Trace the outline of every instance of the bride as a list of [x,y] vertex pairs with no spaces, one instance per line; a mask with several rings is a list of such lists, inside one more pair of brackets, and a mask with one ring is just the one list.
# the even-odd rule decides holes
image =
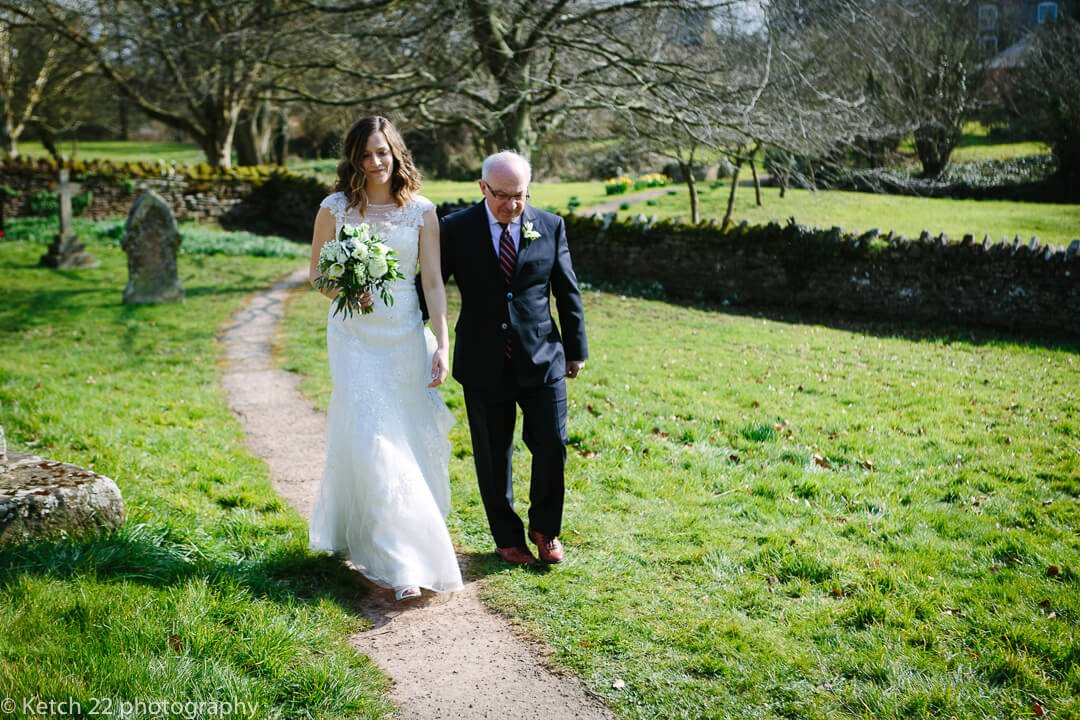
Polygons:
[[[398,601],[420,597],[422,587],[438,593],[462,589],[462,580],[445,521],[450,505],[448,431],[454,421],[436,389],[448,375],[447,303],[440,269],[439,228],[433,204],[417,194],[421,180],[398,130],[382,116],[358,119],[346,136],[335,192],[323,200],[315,222],[309,276],[313,285],[318,278],[318,260],[322,245],[335,238],[343,224],[370,223],[397,254],[405,279],[392,283],[393,305],[385,305],[379,297],[365,295],[361,304],[374,306],[371,314],[328,315],[327,344],[333,387],[328,411],[326,465],[311,521],[310,548],[347,557],[373,583],[394,589]],[[434,334],[423,325],[415,281],[418,263],[422,266],[422,286]],[[335,290],[323,291],[332,300]]]

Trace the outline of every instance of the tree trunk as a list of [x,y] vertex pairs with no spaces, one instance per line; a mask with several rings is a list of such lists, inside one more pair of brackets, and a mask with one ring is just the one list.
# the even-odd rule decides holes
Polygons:
[[55,138],[52,133],[44,123],[35,123],[43,146],[49,153],[52,158],[58,163],[62,162],[62,158],[59,150],[55,142]]
[[530,161],[536,145],[536,136],[531,124],[531,110],[526,106],[502,117],[492,140],[487,143],[489,152],[497,152],[505,150],[511,150],[520,154]]
[[725,215],[721,224],[721,230],[726,229],[729,225],[732,219],[736,190],[738,183],[738,179],[743,160],[740,156],[735,164],[731,179],[731,186]]
[[750,167],[752,174],[755,191],[756,207],[762,207],[761,188],[755,160],[755,156],[761,146],[755,146],[755,148],[751,151],[749,161]]
[[195,138],[206,157],[206,162],[213,167],[231,168],[232,164],[231,160],[233,140],[231,136],[227,138],[222,138],[210,136],[202,136]]
[[3,134],[3,141],[6,157],[15,158],[19,156],[19,141],[24,128],[23,124],[14,124],[10,117],[4,121]]
[[918,128],[914,133],[916,149],[923,171],[923,177],[932,179],[937,177],[944,171],[948,164],[953,150],[961,138],[963,134],[950,128],[944,128],[936,126]]
[[289,128],[288,121],[288,116],[285,110],[279,110],[277,114],[277,125],[273,140],[273,163],[284,168],[288,155]]
[[696,225],[700,222],[700,210],[699,195],[696,182],[696,178],[694,174],[695,164],[693,158],[695,150],[691,149],[685,161],[681,156],[676,158],[683,176],[687,183],[690,198],[691,222]]
[[19,153],[19,136],[7,130],[3,140],[5,156],[13,159],[18,157]]
[[695,177],[694,177],[692,164],[683,169],[686,174],[691,206],[691,222],[696,225],[701,222],[699,202],[699,195]]
[[264,159],[260,156],[256,133],[252,119],[249,115],[245,115],[238,124],[235,139],[235,143],[237,154],[237,163],[241,166],[261,165]]
[[121,94],[118,100],[118,117],[121,140],[128,141],[130,138],[130,125],[128,104],[126,98]]
[[237,152],[237,161],[239,165],[261,165],[266,163],[270,155],[271,151],[273,133],[276,125],[269,107],[266,103],[261,103],[254,112],[247,112],[242,115],[237,125],[235,137],[235,144]]

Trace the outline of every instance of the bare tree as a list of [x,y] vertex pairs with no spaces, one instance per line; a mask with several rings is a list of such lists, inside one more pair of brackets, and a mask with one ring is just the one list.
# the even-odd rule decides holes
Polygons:
[[977,97],[985,72],[986,53],[979,45],[976,9],[972,3],[952,0],[891,0],[868,7],[880,20],[886,21],[891,32],[879,33],[877,51],[868,55],[867,61],[875,70],[875,78],[883,86],[881,114],[897,123],[893,128],[883,127],[880,132],[892,134],[913,133],[918,157],[925,177],[936,178],[948,165],[951,154],[962,138],[963,122],[977,106]]
[[[630,118],[631,129],[660,152],[677,153],[680,163],[691,163],[701,148],[727,156],[735,166],[725,223],[730,222],[740,168],[749,162],[758,189],[756,157],[764,145],[794,155],[819,155],[852,138],[866,123],[861,84],[833,67],[859,50],[851,35],[840,31],[849,21],[844,13],[815,13],[813,24],[784,14],[789,6],[776,2],[762,6],[753,23],[732,23],[726,7],[708,7],[702,33],[692,44],[671,43],[673,29],[685,24],[653,21],[650,32],[656,59],[645,67],[619,67],[620,82],[610,82],[605,91]],[[700,217],[693,174],[684,172],[688,179],[692,218],[696,223]]]
[[1063,17],[1056,22],[1043,24],[1033,35],[1031,48],[1023,55],[1022,67],[1012,72],[1006,72],[1001,79],[1006,100],[1017,127],[1050,145],[1057,165],[1055,183],[1063,198],[1075,202],[1080,196],[1080,3],[1073,3],[1077,15]]
[[[33,124],[50,129],[42,111],[50,102],[71,96],[76,85],[85,80],[93,67],[93,63],[84,52],[72,47],[56,32],[41,33],[33,22],[27,22],[22,16],[0,8],[0,103],[3,115],[0,135],[6,156],[15,157],[19,155],[19,142],[25,130]],[[32,14],[38,10],[32,4],[26,11]]]
[[98,70],[127,98],[146,115],[190,135],[201,147],[211,165],[230,167],[236,130],[244,113],[255,113],[267,88],[279,81],[282,70],[273,61],[299,52],[306,32],[323,17],[304,0],[37,0],[32,4],[8,1],[0,3],[0,8],[47,32],[62,37],[73,46],[92,55]]
[[[362,56],[386,64],[380,73],[372,73],[370,65],[357,69],[354,56],[343,55],[331,63],[303,62],[303,66],[335,81],[319,90],[290,85],[279,86],[279,97],[348,105],[380,106],[407,110],[417,121],[433,127],[468,127],[488,150],[511,147],[529,157],[545,137],[558,130],[573,114],[601,110],[611,104],[595,102],[615,66],[638,67],[653,60],[650,46],[633,42],[642,17],[666,9],[694,9],[712,4],[687,0],[535,0],[528,2],[485,0],[449,0],[437,3],[399,2],[387,7],[378,20],[359,30],[351,30],[349,18],[343,18],[340,33],[363,32]],[[350,9],[350,3],[320,6],[327,11]]]

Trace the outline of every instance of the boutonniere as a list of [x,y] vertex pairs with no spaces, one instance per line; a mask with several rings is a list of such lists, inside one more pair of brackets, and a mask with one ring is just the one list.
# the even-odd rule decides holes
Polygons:
[[531,221],[523,222],[522,236],[528,241],[533,241],[540,237],[540,232],[534,229]]

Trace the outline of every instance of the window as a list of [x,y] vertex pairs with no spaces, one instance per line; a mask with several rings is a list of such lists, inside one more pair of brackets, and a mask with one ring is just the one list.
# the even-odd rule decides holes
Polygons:
[[996,54],[998,50],[998,39],[996,35],[988,34],[980,37],[980,46],[983,52],[988,55]]
[[1058,18],[1058,6],[1056,2],[1040,2],[1037,7],[1037,23],[1042,24],[1048,22],[1056,22]]
[[981,4],[978,9],[978,24],[980,33],[992,33],[997,31],[998,27],[998,17],[999,13],[997,5],[992,4]]

